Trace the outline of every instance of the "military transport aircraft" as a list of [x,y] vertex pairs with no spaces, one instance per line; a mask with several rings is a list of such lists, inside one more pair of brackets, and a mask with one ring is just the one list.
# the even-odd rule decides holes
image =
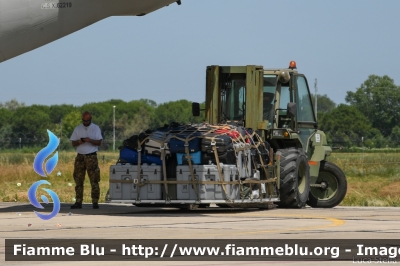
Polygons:
[[0,0],[0,63],[24,53],[32,50],[79,30],[103,19],[112,16],[142,16],[166,6],[175,2],[180,5],[182,1],[172,0]]

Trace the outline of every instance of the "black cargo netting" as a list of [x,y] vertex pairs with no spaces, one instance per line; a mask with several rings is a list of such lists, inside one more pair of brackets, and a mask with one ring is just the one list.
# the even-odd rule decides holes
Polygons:
[[[154,131],[148,131],[131,137],[123,142],[124,146],[120,147],[120,157],[117,164],[129,164],[137,166],[136,171],[142,173],[143,164],[150,165],[159,165],[161,169],[163,180],[141,180],[141,175],[137,175],[139,180],[135,181],[139,187],[148,184],[163,184],[165,199],[175,199],[175,195],[171,197],[168,192],[172,185],[182,186],[186,185],[195,194],[194,198],[201,200],[200,186],[217,185],[222,188],[223,199],[229,202],[240,199],[261,199],[277,195],[276,180],[269,168],[272,164],[270,160],[270,147],[267,142],[263,142],[261,138],[255,131],[240,126],[224,125],[202,125],[198,126],[188,125],[175,125],[171,126],[167,125]],[[187,170],[187,180],[180,179],[180,174],[184,174]],[[202,177],[198,177],[199,172],[206,172]],[[137,197],[140,198],[140,189]]]

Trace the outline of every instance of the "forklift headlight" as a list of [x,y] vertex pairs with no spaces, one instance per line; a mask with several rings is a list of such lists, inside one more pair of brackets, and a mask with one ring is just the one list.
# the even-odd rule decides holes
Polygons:
[[283,135],[283,130],[274,130],[273,132],[273,136],[276,137],[282,137]]

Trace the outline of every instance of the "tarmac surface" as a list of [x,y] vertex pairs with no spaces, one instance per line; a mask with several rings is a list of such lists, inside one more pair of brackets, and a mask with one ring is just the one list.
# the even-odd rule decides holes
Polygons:
[[213,207],[203,209],[187,210],[172,208],[148,208],[122,204],[100,204],[100,209],[92,209],[91,204],[85,204],[82,209],[74,210],[69,209],[70,204],[62,204],[59,214],[52,219],[46,221],[38,218],[34,213],[35,207],[27,203],[0,203],[0,265],[113,265],[117,264],[133,265],[283,265],[349,265],[357,262],[351,261],[341,262],[332,260],[324,262],[319,261],[267,261],[186,261],[140,261],[128,262],[118,261],[82,262],[53,261],[27,262],[5,261],[5,239],[64,239],[68,240],[79,239],[151,239],[170,240],[187,239],[194,243],[198,239],[243,239],[252,240],[263,239],[267,241],[273,239],[286,239],[289,244],[291,239],[317,239],[324,241],[331,239],[394,239],[400,239],[400,208],[380,207],[336,207],[332,209],[280,209],[276,208],[267,210],[255,209],[233,209]]

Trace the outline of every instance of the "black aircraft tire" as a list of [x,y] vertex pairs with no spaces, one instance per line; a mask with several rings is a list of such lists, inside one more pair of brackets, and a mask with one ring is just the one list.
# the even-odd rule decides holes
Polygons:
[[320,188],[316,188],[312,187],[310,190],[309,199],[307,202],[308,205],[315,208],[332,208],[338,205],[344,198],[347,192],[347,181],[345,175],[341,169],[333,163],[325,161],[321,161],[319,175],[317,179],[316,184],[320,184],[323,182],[328,186],[324,189]]
[[310,187],[310,175],[307,157],[302,149],[292,148],[278,150],[276,154],[280,156],[280,201],[276,204],[282,208],[301,208],[305,207],[309,195]]

